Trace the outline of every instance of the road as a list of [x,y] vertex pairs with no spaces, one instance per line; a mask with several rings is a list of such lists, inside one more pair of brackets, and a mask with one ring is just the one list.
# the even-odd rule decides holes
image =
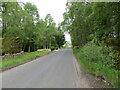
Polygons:
[[62,49],[55,52],[39,58],[35,60],[19,66],[15,68],[9,70],[2,73],[2,87],[5,88],[80,88],[80,85],[76,68],[76,61],[73,54],[72,50],[69,46],[68,48]]

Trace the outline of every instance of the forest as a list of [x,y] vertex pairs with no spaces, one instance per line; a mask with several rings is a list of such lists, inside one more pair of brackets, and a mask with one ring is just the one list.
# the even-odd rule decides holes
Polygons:
[[49,14],[46,15],[45,19],[41,19],[37,8],[36,5],[33,4],[28,2],[28,3],[19,2],[15,1],[17,2],[1,2],[0,5],[1,6],[0,8],[2,12],[2,48],[2,55],[6,54],[10,53],[8,54],[18,53],[22,51],[27,52],[35,51],[38,49],[43,49],[58,48],[62,47],[62,46],[65,42],[64,33],[61,29],[61,27],[59,24],[57,28],[56,25],[56,24],[51,15]]
[[82,64],[91,72],[96,72],[94,73],[98,76],[102,76],[103,77],[113,84],[114,86],[119,87],[120,85],[120,41],[120,6],[119,8],[120,2],[70,2],[66,4],[66,11],[63,16],[64,17],[64,21],[61,23],[64,30],[64,31],[69,32],[71,36],[73,49],[75,54]]

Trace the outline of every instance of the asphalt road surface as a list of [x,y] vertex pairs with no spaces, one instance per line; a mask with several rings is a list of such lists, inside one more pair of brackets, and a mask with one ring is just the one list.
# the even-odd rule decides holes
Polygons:
[[73,54],[72,50],[69,46],[68,48],[62,49],[55,52],[39,58],[35,60],[19,66],[9,70],[2,73],[2,88],[80,88],[80,85],[76,68],[76,61]]

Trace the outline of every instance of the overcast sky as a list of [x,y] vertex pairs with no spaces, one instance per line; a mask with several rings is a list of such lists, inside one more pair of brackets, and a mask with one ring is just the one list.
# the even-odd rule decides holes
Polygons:
[[[63,16],[62,16],[65,11],[67,0],[20,0],[18,1],[25,2],[30,2],[36,5],[38,9],[40,15],[41,16],[39,17],[44,19],[47,14],[50,13],[56,23],[57,24],[61,22],[62,20],[63,22]],[[72,41],[70,39],[70,35],[66,34],[65,35],[66,41]]]

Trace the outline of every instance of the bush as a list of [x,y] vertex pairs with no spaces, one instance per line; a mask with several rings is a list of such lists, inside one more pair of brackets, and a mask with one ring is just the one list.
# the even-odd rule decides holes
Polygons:
[[84,46],[82,46],[84,47],[79,50],[81,50],[81,54],[87,58],[87,60],[89,60],[93,62],[101,62],[106,65],[112,67],[115,65],[115,58],[113,57],[114,55],[112,48],[101,45],[99,46],[93,43],[94,42],[90,42]]
[[14,37],[10,38],[3,38],[2,43],[2,53],[5,54],[10,53],[11,54],[20,52],[22,50],[22,46],[21,42],[22,42],[20,38],[16,37],[12,38]]
[[79,46],[74,46],[74,49],[79,49],[81,47]]
[[54,46],[56,50],[58,49],[58,45],[56,43]]
[[89,71],[95,73],[97,75],[104,76],[106,80],[112,83],[113,86],[114,84],[114,87],[120,87],[120,80],[119,75],[120,71],[119,70],[115,68],[116,62],[116,61],[118,58],[118,54],[115,54],[118,52],[112,51],[114,50],[110,47],[105,46],[101,44],[100,46],[99,44],[99,46],[93,43],[94,42],[89,42],[89,43],[79,49],[73,48],[74,52],[79,60],[80,60],[81,64],[82,65]]
[[55,45],[52,45],[50,49],[52,50],[50,51],[57,50],[58,49],[58,45],[57,44],[53,44]]
[[53,46],[51,46],[51,51],[55,50],[55,47]]

